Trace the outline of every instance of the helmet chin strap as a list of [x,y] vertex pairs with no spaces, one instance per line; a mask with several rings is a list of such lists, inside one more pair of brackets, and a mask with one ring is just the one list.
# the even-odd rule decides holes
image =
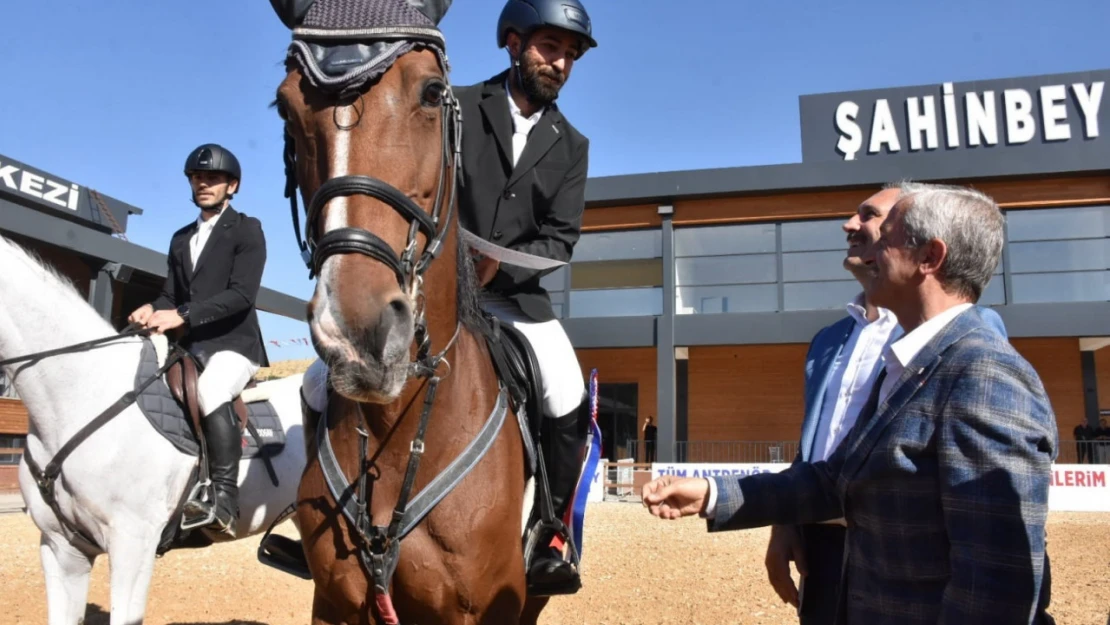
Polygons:
[[522,74],[522,67],[519,58],[513,58],[513,69],[512,73],[515,77],[515,82],[517,87],[524,96],[533,106],[542,107],[546,106],[557,99],[558,95],[551,102],[541,101],[537,101],[524,86]]

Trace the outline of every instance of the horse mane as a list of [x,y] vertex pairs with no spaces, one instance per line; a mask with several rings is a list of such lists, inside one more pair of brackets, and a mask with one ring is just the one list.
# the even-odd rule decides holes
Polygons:
[[[79,292],[71,279],[58,271],[53,265],[46,261],[35,251],[24,246],[0,233],[0,252],[7,250],[14,256],[14,260],[23,262],[29,265],[32,271],[42,272],[41,278],[65,297],[70,305],[80,309],[90,309],[89,304],[85,297]],[[108,322],[98,314],[94,314],[93,316],[111,330],[115,331]],[[5,271],[9,270],[5,263]]]
[[475,265],[468,252],[468,246],[462,239],[461,230],[456,229],[457,254],[457,314],[459,321],[469,330],[480,335],[488,324],[484,321],[479,303],[478,294],[481,287],[478,283]]

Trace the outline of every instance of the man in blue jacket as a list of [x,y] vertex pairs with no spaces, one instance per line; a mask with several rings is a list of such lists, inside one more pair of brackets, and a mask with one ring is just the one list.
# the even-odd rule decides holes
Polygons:
[[[893,313],[870,302],[862,291],[847,307],[848,315],[818,332],[811,342],[805,363],[805,412],[796,463],[826,461],[843,441],[869,396],[882,365],[882,355],[890,344],[902,336],[903,331]],[[833,622],[838,594],[846,529],[843,518],[820,523],[773,526],[765,560],[769,581],[782,600],[797,607],[801,625],[824,625]],[[854,214],[843,225],[848,245],[843,265],[865,289],[873,275],[872,266],[866,260],[879,236],[879,229],[901,192],[901,184],[890,184],[861,203]],[[992,309],[979,307],[979,313],[1003,336],[1007,336],[1002,320]],[[790,561],[794,561],[800,574],[800,584],[796,587],[791,575]]]

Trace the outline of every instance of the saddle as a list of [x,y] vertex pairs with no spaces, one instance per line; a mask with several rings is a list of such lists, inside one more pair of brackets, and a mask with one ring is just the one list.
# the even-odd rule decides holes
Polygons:
[[528,459],[529,476],[535,474],[537,458],[536,450],[542,422],[543,386],[537,359],[530,343],[520,331],[510,325],[502,325],[497,318],[486,315],[487,325],[484,334],[496,373],[499,379],[508,390],[512,409],[518,418]]
[[[250,439],[244,438],[244,459],[256,456],[262,458],[272,483],[277,486],[277,475],[270,459],[284,448],[284,434],[280,429],[275,410],[268,400],[254,401],[248,405],[243,396],[249,391],[257,387],[257,381],[251,378],[241,394],[236,396],[232,403],[234,411],[238,418],[240,437],[244,430],[248,431],[254,443],[250,443]],[[196,437],[197,453],[202,456],[201,462],[208,462],[205,456],[206,444],[204,430],[201,425],[202,414],[197,394],[198,379],[203,369],[192,354],[186,352],[165,373],[165,382],[170,392],[191,424],[192,434]]]
[[[166,371],[165,379],[173,396],[179,403],[188,416],[199,439],[203,439],[203,430],[201,426],[201,411],[197,395],[197,380],[202,369],[191,355],[187,353]],[[241,396],[237,396],[232,404],[239,421],[240,433],[248,426],[248,411],[246,405]],[[258,383],[251,378],[244,390],[255,387]]]

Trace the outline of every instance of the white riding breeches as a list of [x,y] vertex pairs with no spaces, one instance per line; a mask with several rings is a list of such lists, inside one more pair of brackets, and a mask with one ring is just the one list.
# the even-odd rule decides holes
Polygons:
[[204,416],[209,415],[222,405],[233,401],[244,389],[252,377],[258,370],[260,366],[240,354],[230,351],[222,351],[212,354],[197,382],[198,403]]
[[[502,321],[511,325],[525,335],[535,354],[544,388],[543,399],[544,415],[552,418],[565,416],[578,408],[582,401],[585,388],[582,372],[572,345],[559,321],[536,322],[527,317],[510,301],[486,296],[481,303],[482,308]],[[326,407],[327,396],[326,389],[327,366],[318,358],[303,375],[302,390],[306,402],[313,411],[323,412]]]
[[510,300],[484,293],[480,304],[483,309],[503,322],[510,324],[525,336],[534,352],[543,386],[543,410],[546,417],[562,417],[576,410],[583,400],[585,385],[575,351],[563,327],[557,319],[544,322],[536,322],[525,315]]

